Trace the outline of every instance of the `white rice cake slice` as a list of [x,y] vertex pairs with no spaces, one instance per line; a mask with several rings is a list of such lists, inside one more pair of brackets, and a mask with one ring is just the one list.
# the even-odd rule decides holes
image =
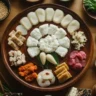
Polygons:
[[50,35],[54,35],[56,32],[56,30],[57,32],[59,28],[57,28],[59,27],[53,24],[50,24],[48,31],[49,36]]
[[48,30],[49,26],[48,24],[44,24],[40,26],[39,29],[42,35],[43,36],[48,34]]
[[30,36],[29,36],[27,40],[26,46],[27,45],[29,47],[36,47],[38,44],[38,40],[37,40],[34,38]]
[[76,20],[74,20],[68,25],[67,29],[70,34],[73,35],[75,31],[77,31],[80,27],[80,23]]
[[35,12],[32,12],[28,13],[27,17],[28,17],[32,24],[33,25],[37,25],[39,23],[38,18]]
[[68,49],[61,46],[59,46],[56,50],[55,52],[60,56],[63,57],[65,57],[66,53],[67,55]]
[[63,28],[59,28],[59,30],[53,35],[55,35],[57,39],[62,39],[60,38],[66,37],[64,36],[68,34],[66,32]]
[[27,49],[29,56],[30,54],[30,57],[34,58],[35,57],[40,53],[40,49],[37,47],[30,47]]
[[72,87],[69,92],[68,92],[66,96],[77,96],[78,92],[78,89],[74,87]]
[[62,10],[58,9],[57,8],[54,14],[53,21],[53,22],[59,24],[63,18],[64,16],[64,12]]
[[21,25],[19,25],[16,27],[16,31],[20,31],[22,34],[23,35],[27,35],[27,30],[25,29],[26,28]]
[[39,8],[35,11],[37,16],[39,20],[39,22],[45,22],[45,10],[41,8]]
[[27,17],[23,17],[20,21],[20,24],[24,26],[26,29],[26,30],[30,30],[32,26],[32,25],[28,18]]
[[53,20],[53,17],[55,12],[53,8],[46,8],[45,13],[46,11],[46,21],[50,21],[49,22]]
[[69,14],[68,14],[62,19],[61,23],[62,27],[67,28],[67,27],[69,24],[73,19],[73,17]]
[[60,45],[61,46],[66,48],[70,48],[70,40],[67,36],[63,38],[58,40],[58,41]]
[[35,29],[31,31],[30,35],[34,38],[38,40],[42,37],[42,35],[39,29],[37,28],[35,28]]

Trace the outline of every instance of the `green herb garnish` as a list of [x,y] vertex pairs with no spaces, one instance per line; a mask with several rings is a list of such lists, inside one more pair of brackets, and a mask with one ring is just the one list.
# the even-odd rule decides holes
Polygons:
[[55,61],[56,59],[57,64],[59,64],[59,59],[58,55],[54,52],[50,54],[54,57]]
[[91,12],[96,13],[96,0],[84,0],[83,2],[87,10]]
[[44,69],[44,65],[42,63],[40,59],[40,58],[39,54],[36,58],[38,61],[38,66]]

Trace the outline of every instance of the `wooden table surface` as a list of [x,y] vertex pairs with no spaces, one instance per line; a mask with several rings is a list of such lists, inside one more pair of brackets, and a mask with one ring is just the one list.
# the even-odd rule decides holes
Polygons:
[[[54,96],[64,96],[64,91],[62,90],[58,92],[53,93],[55,92],[49,93],[51,92],[46,93],[45,91],[45,93],[34,91],[31,89],[29,89],[22,85],[13,78],[6,69],[3,63],[2,58],[0,58],[0,71],[1,71],[3,75],[6,80],[7,83],[14,89],[18,92],[24,92],[24,96],[32,96],[31,94],[35,94],[40,93],[39,96],[44,96],[44,94],[58,94]],[[11,12],[8,18],[2,22],[0,24],[0,43],[2,38],[2,37],[7,26],[14,17],[22,11],[28,7],[35,5],[36,4],[26,2],[23,0],[10,0],[11,6]],[[68,4],[65,6],[69,8],[80,16],[85,23],[86,21],[86,23],[90,30],[93,36],[94,41],[94,45],[95,45],[96,27],[96,21],[93,20],[89,18],[85,12],[84,11],[82,5],[82,0],[73,0],[73,1],[70,5]],[[90,67],[78,82],[75,83],[77,84],[72,85],[77,87],[80,88],[92,88],[92,87],[96,82],[96,68],[94,68],[94,61],[96,56],[95,53],[96,49],[95,46],[94,47],[94,54],[92,64],[91,62]],[[58,4],[59,3],[54,0],[45,0],[42,2],[40,3],[54,3]],[[66,4],[62,4],[63,6]],[[26,94],[30,94],[30,95],[26,95]]]

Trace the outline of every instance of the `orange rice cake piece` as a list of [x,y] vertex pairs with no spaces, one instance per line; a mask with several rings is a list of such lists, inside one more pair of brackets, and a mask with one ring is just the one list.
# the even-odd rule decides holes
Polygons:
[[57,77],[59,81],[59,83],[62,83],[71,78],[73,76],[67,71],[64,73],[58,77]]

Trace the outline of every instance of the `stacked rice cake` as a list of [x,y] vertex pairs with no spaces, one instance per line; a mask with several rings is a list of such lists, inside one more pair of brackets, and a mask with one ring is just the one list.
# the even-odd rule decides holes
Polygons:
[[56,70],[54,72],[59,81],[59,83],[62,83],[71,78],[72,76],[68,70],[69,70],[69,69],[68,65],[64,62],[65,63],[59,64],[60,65],[56,66]]

